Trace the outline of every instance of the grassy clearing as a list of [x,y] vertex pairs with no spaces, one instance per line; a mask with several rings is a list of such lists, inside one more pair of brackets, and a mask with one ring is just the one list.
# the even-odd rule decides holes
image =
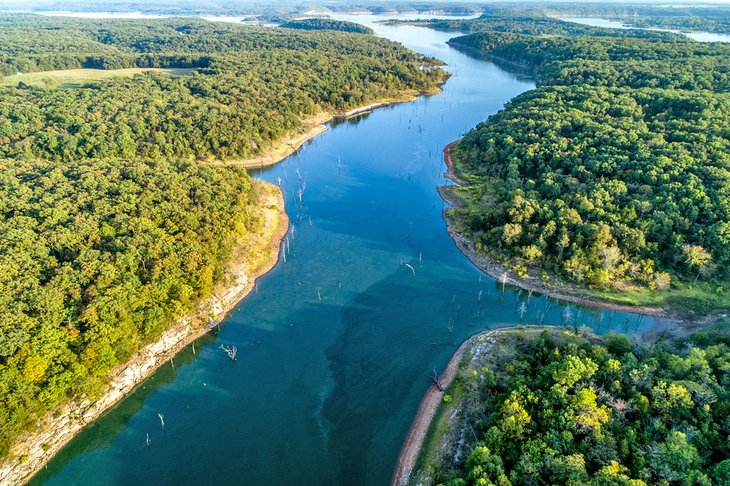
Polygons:
[[192,68],[128,68],[126,69],[109,70],[93,69],[78,69],[24,73],[15,75],[5,76],[2,85],[7,86],[12,86],[16,85],[20,82],[33,86],[47,86],[46,80],[52,80],[56,87],[67,88],[72,88],[81,86],[85,84],[119,76],[125,77],[129,77],[146,72],[159,72],[174,76],[182,76],[190,73],[195,70]]

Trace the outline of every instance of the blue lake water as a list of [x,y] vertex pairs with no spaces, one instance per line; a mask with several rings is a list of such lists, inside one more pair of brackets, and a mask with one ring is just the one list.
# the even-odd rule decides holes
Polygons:
[[[477,270],[459,251],[447,233],[437,186],[445,183],[442,148],[497,110],[514,96],[535,86],[532,81],[451,49],[444,42],[453,35],[422,28],[374,26],[378,33],[445,61],[453,74],[441,94],[375,111],[357,119],[339,123],[278,165],[253,174],[271,182],[281,181],[292,223],[287,259],[259,281],[258,289],[236,307],[219,331],[198,341],[196,357],[188,347],[175,358],[175,368],[166,365],[120,404],[73,440],[32,483],[58,485],[236,485],[241,484],[296,485],[376,485],[388,483],[399,451],[434,369],[442,369],[459,343],[477,330],[519,323],[518,305],[528,294],[508,287],[503,295],[501,285]],[[661,323],[640,316],[570,307],[571,320],[604,332],[610,329],[638,335]],[[532,295],[524,321],[561,324],[566,309],[557,302]],[[237,345],[239,359],[233,367],[219,345]],[[157,414],[164,414],[167,429],[162,432]],[[372,23],[372,18],[357,16],[359,22]]]

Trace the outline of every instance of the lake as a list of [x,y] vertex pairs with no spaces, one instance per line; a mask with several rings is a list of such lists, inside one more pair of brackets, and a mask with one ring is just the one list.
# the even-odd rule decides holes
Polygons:
[[[701,42],[730,42],[730,34],[720,33],[698,32],[682,32],[677,30],[658,28],[643,28],[649,30],[667,32],[680,33],[694,40]],[[629,26],[619,21],[615,21],[599,18],[591,18],[574,17],[570,18],[561,18],[560,20],[577,23],[590,26],[605,28],[628,29],[638,29],[638,27]]]
[[[453,75],[441,93],[337,123],[280,164],[253,175],[282,185],[292,223],[287,258],[260,280],[255,291],[234,309],[219,331],[198,340],[196,357],[188,347],[175,358],[173,366],[165,366],[116,407],[79,435],[31,483],[51,485],[228,485],[251,484],[284,485],[375,485],[389,482],[399,451],[434,369],[441,371],[460,342],[478,330],[519,323],[518,303],[530,300],[524,322],[563,323],[567,309],[559,303],[509,287],[503,293],[501,285],[479,271],[461,254],[447,233],[437,186],[445,184],[442,148],[499,109],[512,97],[534,87],[534,81],[454,50],[444,43],[454,35],[413,26],[389,27],[371,23],[376,17],[357,15],[355,20],[373,26],[379,34],[446,61]],[[649,317],[569,307],[570,320],[604,332],[611,329],[638,335],[663,324]],[[219,345],[238,346],[238,360],[233,367]],[[166,431],[161,430],[157,413],[165,415]]]

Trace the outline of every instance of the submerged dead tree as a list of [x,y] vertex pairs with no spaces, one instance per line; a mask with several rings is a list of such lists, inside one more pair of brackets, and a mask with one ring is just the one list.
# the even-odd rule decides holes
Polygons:
[[405,266],[409,268],[412,272],[414,277],[416,276],[416,274],[415,270],[413,266],[407,263],[404,263]]
[[235,346],[228,347],[223,345],[220,345],[220,349],[222,349],[228,356],[230,360],[235,362],[236,361],[237,353],[237,347]]

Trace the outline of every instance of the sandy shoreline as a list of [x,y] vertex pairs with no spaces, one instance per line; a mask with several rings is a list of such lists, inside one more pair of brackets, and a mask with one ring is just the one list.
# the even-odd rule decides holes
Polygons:
[[[406,486],[409,480],[430,425],[438,407],[442,400],[445,392],[438,389],[436,385],[432,383],[421,401],[418,411],[400,452],[390,486]],[[452,356],[445,369],[437,379],[443,390],[448,389],[455,377],[457,369],[465,351],[480,333],[474,335],[463,342]]]
[[467,338],[457,349],[450,359],[445,369],[439,377],[439,382],[444,391],[440,391],[435,384],[431,385],[424,396],[399,455],[391,482],[391,486],[406,486],[409,482],[431,424],[445,393],[453,382],[457,371],[466,351],[477,341],[489,337],[506,332],[510,332],[518,328],[532,327],[541,328],[546,326],[517,326],[513,327],[501,327],[479,331]]
[[[278,263],[280,245],[288,230],[289,220],[284,209],[284,200],[280,189],[268,183],[256,181],[264,224],[261,232],[241,242],[228,268],[226,281],[217,285],[210,297],[199,304],[193,312],[173,324],[157,341],[142,348],[127,362],[111,372],[112,377],[103,396],[94,403],[69,401],[40,420],[37,429],[20,437],[12,447],[10,455],[0,462],[0,485],[13,485],[26,483],[52,459],[55,454],[59,451],[84,428],[125,397],[137,386],[186,346],[218,325],[226,316],[254,287],[256,279],[270,271]],[[244,257],[252,247],[265,254],[265,260],[257,262],[246,262]],[[213,319],[206,318],[213,315]]]

